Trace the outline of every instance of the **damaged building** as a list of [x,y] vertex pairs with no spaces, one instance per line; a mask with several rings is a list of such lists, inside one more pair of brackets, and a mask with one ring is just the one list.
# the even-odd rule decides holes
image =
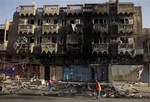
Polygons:
[[142,31],[142,15],[141,6],[136,6],[131,2],[120,2],[117,0],[109,0],[109,2],[101,3],[77,4],[69,4],[65,7],[61,7],[58,5],[45,5],[41,8],[37,8],[36,4],[28,5],[20,5],[14,13],[13,17],[13,21],[10,23],[8,31],[8,38],[4,37],[4,40],[7,40],[7,48],[3,57],[4,57],[6,62],[18,65],[18,69],[17,74],[24,78],[30,78],[36,75],[41,79],[49,80],[48,79],[63,81],[94,81],[96,78],[100,81],[123,80],[130,81],[138,81],[140,76],[140,71],[144,69],[143,62],[143,57],[144,51],[142,43],[141,36],[143,36]]

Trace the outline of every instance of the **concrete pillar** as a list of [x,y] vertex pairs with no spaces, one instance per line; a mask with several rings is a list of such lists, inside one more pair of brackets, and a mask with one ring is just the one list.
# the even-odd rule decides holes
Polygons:
[[149,64],[148,69],[148,87],[150,87],[150,62],[147,64]]

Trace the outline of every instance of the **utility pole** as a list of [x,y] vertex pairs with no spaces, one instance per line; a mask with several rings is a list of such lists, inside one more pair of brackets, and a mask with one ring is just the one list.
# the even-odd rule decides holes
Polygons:
[[150,40],[148,40],[148,87],[150,87]]
[[147,38],[146,37],[147,40],[146,45],[147,43],[146,47],[147,45],[147,51],[148,55],[147,53],[148,61],[147,63],[148,67],[148,87],[150,87],[150,38],[148,36],[148,30],[146,30]]
[[150,57],[149,59],[150,55],[150,50],[149,45],[150,47],[150,43],[149,39],[147,43],[148,53],[148,87],[150,87]]

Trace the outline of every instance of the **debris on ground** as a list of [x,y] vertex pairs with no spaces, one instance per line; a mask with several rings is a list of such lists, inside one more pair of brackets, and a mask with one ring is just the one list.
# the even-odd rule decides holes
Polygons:
[[[92,97],[96,97],[95,84],[96,83],[78,82],[69,82],[53,81],[53,84],[51,90],[48,90],[47,81],[46,81],[43,79],[39,79],[35,77],[34,76],[31,80],[23,79],[22,79],[18,76],[14,78],[8,77],[10,76],[0,75],[0,94],[13,94],[28,95],[41,95],[61,96],[77,96]],[[150,98],[150,87],[147,87],[147,84],[143,83],[139,83],[123,82],[112,82],[110,83],[101,83],[102,85],[102,89],[101,96],[107,98],[143,98],[145,97]]]

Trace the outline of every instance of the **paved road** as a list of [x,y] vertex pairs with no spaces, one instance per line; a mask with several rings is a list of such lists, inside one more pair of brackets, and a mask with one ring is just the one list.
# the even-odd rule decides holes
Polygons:
[[74,98],[62,97],[58,97],[42,96],[26,96],[10,95],[3,95],[5,96],[0,96],[0,102],[150,102],[150,99],[118,99],[112,98],[114,99],[108,98],[103,98],[100,100],[96,100],[91,98],[79,97]]

